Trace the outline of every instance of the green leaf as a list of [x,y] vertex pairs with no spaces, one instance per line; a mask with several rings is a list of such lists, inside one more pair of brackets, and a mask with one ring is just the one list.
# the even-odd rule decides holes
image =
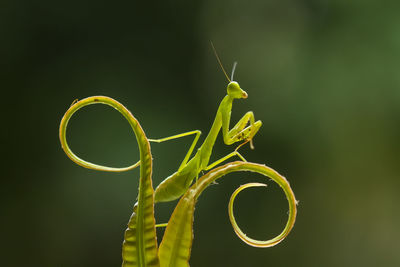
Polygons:
[[166,228],[163,239],[160,245],[159,251],[160,267],[184,267],[189,266],[189,260],[193,238],[192,235],[192,231],[195,200],[194,196],[190,194],[191,190],[189,190],[180,200],[171,217]]
[[[216,180],[231,172],[244,171],[256,172],[270,178],[274,181],[283,189],[289,204],[289,215],[287,223],[281,234],[271,240],[263,241],[254,240],[238,234],[241,231],[237,225],[233,224],[234,230],[243,241],[253,246],[264,247],[275,245],[284,239],[293,227],[296,216],[296,204],[297,202],[288,182],[285,178],[272,169],[263,165],[247,162],[242,162],[236,161],[212,170],[199,179],[185,194],[180,200],[173,213],[167,227],[162,241],[159,250],[160,267],[188,267],[193,239],[193,222],[195,203],[202,192],[211,184]],[[258,184],[253,184],[247,187],[260,185]],[[242,187],[237,193],[243,189]],[[229,205],[233,205],[233,201]]]
[[[149,145],[143,132],[143,135],[137,135],[139,145],[140,144],[146,144],[141,150],[140,175],[141,175],[139,183],[138,201],[133,208],[133,213],[129,221],[127,230],[125,232],[122,250],[123,263],[122,264],[123,267],[160,267],[157,252],[157,244],[154,213],[154,193],[151,176],[152,172],[152,160]],[[143,149],[146,153],[141,153]],[[142,138],[145,140],[140,140]]]
[[[140,174],[138,200],[134,207],[134,211],[128,224],[128,228],[125,233],[122,256],[123,260],[122,266],[127,267],[159,267],[159,262],[157,252],[157,244],[154,214],[154,192],[151,179],[152,171],[152,158],[149,141],[139,123],[127,108],[117,101],[111,98],[104,96],[93,96],[81,100],[77,102],[74,101],[61,120],[59,136],[62,147],[67,155],[76,163],[86,168],[103,171],[114,172],[118,172],[127,171],[135,168],[140,165]],[[127,119],[135,134],[138,143],[140,154],[140,161],[128,167],[118,168],[104,166],[88,162],[80,158],[71,151],[68,145],[66,137],[66,131],[69,120],[74,113],[81,108],[92,104],[106,104],[116,109]]]

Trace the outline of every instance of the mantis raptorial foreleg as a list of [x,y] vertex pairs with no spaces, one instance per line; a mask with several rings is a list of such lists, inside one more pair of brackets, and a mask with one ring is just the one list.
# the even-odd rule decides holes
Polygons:
[[254,123],[254,115],[252,111],[249,111],[241,118],[231,130],[229,130],[227,134],[229,138],[232,138],[244,129],[250,121],[250,125],[251,127]]
[[[250,140],[250,147],[254,150],[253,142],[252,144],[252,139],[262,125],[261,121],[255,122],[254,113],[251,111],[247,112],[236,124],[231,130],[229,130],[230,114],[230,110],[227,112],[223,112],[222,123],[222,131],[224,139],[224,143],[228,145],[243,140]],[[247,128],[248,122],[250,124]]]
[[[250,148],[253,149],[254,149],[253,140],[254,135],[258,132],[259,128],[262,126],[262,122],[261,121],[257,121],[253,124],[252,124],[241,131],[235,136],[232,138],[236,141],[234,142],[239,141],[245,139],[249,141],[250,143]],[[243,137],[244,135],[244,139]]]

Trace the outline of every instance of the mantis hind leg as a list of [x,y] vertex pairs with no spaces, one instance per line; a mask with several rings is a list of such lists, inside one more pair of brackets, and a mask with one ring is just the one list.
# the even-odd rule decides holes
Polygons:
[[159,139],[148,139],[149,142],[153,142],[160,143],[162,142],[171,140],[195,134],[196,135],[189,149],[178,170],[179,171],[186,165],[196,145],[201,134],[201,131],[199,130],[193,130],[195,131],[191,131],[175,135]]

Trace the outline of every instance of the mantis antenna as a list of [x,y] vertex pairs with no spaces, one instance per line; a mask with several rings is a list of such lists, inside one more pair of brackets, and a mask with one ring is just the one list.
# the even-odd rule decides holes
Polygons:
[[237,64],[236,60],[233,65],[231,76],[231,80],[233,80],[234,74]]
[[214,46],[211,40],[210,42],[215,55],[220,66],[228,81],[231,82],[231,81],[228,76],[222,64],[220,59]]

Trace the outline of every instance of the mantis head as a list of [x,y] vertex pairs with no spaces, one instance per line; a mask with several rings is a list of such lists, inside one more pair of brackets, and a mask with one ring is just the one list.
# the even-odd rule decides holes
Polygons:
[[244,99],[248,97],[248,95],[245,91],[240,88],[239,84],[235,81],[231,81],[228,85],[227,88],[227,92],[230,97],[239,99],[242,98]]

